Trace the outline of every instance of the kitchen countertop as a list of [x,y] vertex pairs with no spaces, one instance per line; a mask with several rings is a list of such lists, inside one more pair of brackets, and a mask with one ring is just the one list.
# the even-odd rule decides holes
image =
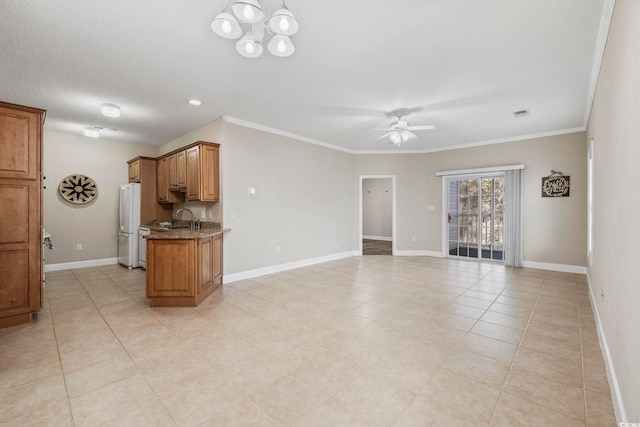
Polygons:
[[191,239],[196,239],[205,238],[220,235],[224,232],[222,230],[206,229],[202,229],[197,231],[193,231],[188,228],[167,229],[166,231],[150,229],[151,233],[144,238],[155,240]]
[[189,226],[191,222],[179,220],[167,221],[154,220],[143,224],[142,226],[147,228],[151,231],[150,235],[144,236],[148,239],[163,239],[167,240],[172,239],[197,239],[215,236],[223,233],[222,224],[218,222],[201,222],[199,230],[191,230]]

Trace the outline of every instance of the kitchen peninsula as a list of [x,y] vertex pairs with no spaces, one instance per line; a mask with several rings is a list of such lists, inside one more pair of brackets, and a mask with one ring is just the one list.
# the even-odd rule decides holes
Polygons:
[[219,223],[203,223],[204,228],[193,230],[186,228],[170,229],[166,231],[152,231],[150,235],[146,236],[147,245],[146,297],[150,299],[152,307],[183,306],[196,306],[222,284],[222,231]]

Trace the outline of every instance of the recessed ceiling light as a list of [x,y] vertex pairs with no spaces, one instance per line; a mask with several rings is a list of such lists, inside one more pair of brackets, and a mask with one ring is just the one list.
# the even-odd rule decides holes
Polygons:
[[187,102],[190,104],[194,106],[199,106],[203,103],[199,100],[195,99],[191,99]]
[[100,134],[100,129],[95,127],[85,127],[84,130],[84,135],[91,138],[99,138]]
[[101,105],[101,113],[105,116],[109,117],[116,118],[120,116],[120,107],[114,104],[111,104],[105,103]]

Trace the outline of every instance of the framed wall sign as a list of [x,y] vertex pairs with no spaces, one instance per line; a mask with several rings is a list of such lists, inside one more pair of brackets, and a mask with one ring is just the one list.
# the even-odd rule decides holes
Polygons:
[[570,176],[566,176],[559,172],[551,169],[551,175],[542,178],[542,197],[570,197]]

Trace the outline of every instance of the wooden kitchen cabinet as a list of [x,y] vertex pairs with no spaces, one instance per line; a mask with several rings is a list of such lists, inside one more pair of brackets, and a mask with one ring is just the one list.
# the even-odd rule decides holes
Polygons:
[[179,151],[179,152],[172,154],[167,157],[168,161],[169,179],[169,191],[184,191],[186,188],[186,151]]
[[213,266],[213,276],[214,284],[216,287],[222,284],[223,268],[223,257],[222,234],[213,237],[213,249],[214,253]]
[[169,186],[169,156],[165,157],[162,157],[157,160],[157,200],[161,203],[173,203],[184,202],[184,196],[180,193],[170,191]]
[[0,327],[11,326],[32,321],[42,304],[43,263],[42,256],[42,130],[45,114],[44,110],[4,103],[0,102]]
[[188,239],[147,239],[146,295],[151,301],[151,306],[196,306],[222,284],[222,235]]
[[[193,201],[214,202],[219,201],[219,144],[200,141],[169,153],[157,159],[157,201],[161,203],[181,203],[187,201]],[[136,168],[130,162],[130,179]]]
[[147,289],[147,297],[152,299],[152,306],[155,297],[193,297],[195,293],[195,272],[196,240],[190,239],[170,239],[166,240],[147,240],[147,269],[146,273]]
[[140,159],[138,158],[139,159],[135,159],[128,162],[128,182],[131,183],[140,183],[141,181],[140,166]]
[[191,147],[186,150],[186,200],[191,201],[219,201],[219,145],[211,143],[200,143]]
[[176,187],[181,190],[186,189],[186,151],[181,151],[176,154]]

